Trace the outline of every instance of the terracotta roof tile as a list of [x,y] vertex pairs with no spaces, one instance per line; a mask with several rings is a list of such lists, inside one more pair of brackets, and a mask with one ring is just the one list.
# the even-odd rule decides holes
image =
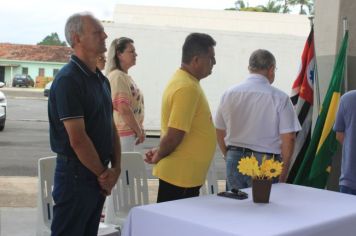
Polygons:
[[68,61],[70,56],[73,52],[72,48],[64,46],[58,46],[36,45],[10,44],[9,43],[0,43],[0,59],[14,60],[25,61],[32,61],[55,62],[64,62],[64,63]]

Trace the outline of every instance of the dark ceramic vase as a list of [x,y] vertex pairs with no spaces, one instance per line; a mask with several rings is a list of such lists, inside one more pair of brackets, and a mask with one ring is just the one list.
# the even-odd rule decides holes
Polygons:
[[268,179],[253,179],[252,182],[252,187],[253,201],[256,203],[269,203],[270,191],[271,193],[272,180]]

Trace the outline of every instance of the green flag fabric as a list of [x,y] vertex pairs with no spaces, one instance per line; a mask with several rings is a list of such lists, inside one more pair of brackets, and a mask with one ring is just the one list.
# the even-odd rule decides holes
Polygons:
[[318,117],[315,126],[310,143],[306,152],[304,159],[295,179],[294,184],[314,187],[319,188],[325,188],[330,170],[330,168],[332,157],[335,153],[337,148],[337,143],[335,133],[332,129],[335,119],[340,98],[341,86],[344,75],[344,69],[348,40],[348,32],[346,32],[335,64],[334,67],[331,80]]

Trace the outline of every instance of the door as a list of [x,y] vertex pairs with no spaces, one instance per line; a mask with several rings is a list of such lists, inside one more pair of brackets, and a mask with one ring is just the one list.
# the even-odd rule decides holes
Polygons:
[[1,66],[0,67],[0,82],[4,82],[5,84],[5,67]]

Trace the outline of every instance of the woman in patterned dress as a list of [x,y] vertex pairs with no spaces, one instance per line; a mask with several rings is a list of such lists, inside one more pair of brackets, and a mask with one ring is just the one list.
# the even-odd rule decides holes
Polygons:
[[120,137],[122,150],[124,152],[134,151],[134,147],[145,140],[145,133],[143,128],[144,110],[144,105],[143,94],[137,86],[132,77],[128,75],[128,70],[136,64],[136,60],[137,54],[135,50],[134,43],[132,39],[125,37],[114,39],[108,51],[108,60],[106,70],[106,75],[110,81],[112,98],[114,109],[114,119],[117,131]]

